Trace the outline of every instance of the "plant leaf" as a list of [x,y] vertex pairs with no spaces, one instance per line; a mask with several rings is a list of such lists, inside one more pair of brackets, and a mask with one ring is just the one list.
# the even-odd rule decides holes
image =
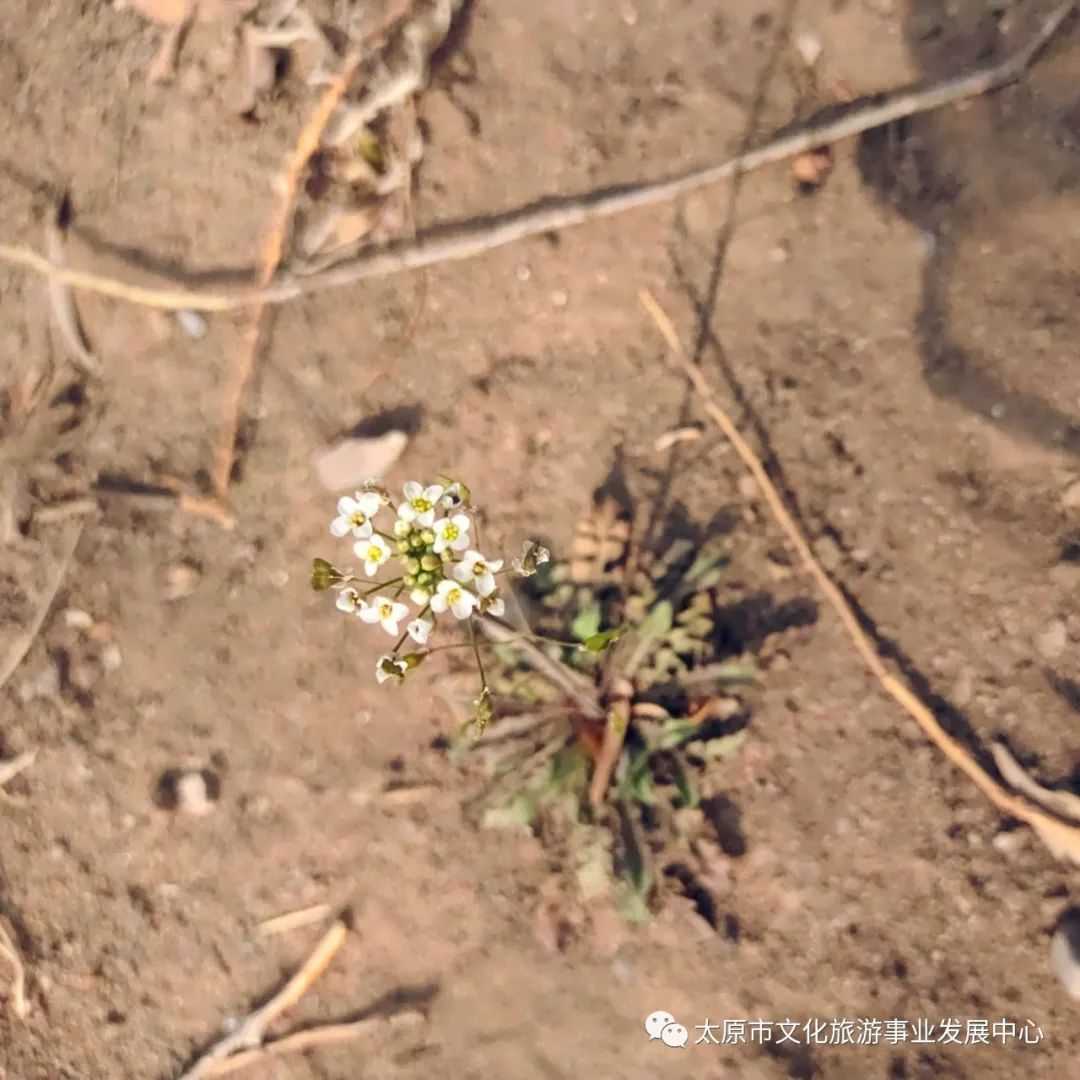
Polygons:
[[692,720],[684,719],[675,719],[664,723],[657,734],[650,742],[650,749],[654,751],[668,750],[679,746],[691,740],[700,734],[700,726]]
[[324,559],[316,557],[313,561],[311,580],[312,588],[316,591],[324,591],[329,588],[335,583],[342,580],[343,576],[334,566]]
[[646,749],[633,753],[629,760],[627,769],[620,786],[620,797],[627,801],[650,805],[655,804],[655,796],[653,792],[653,781],[650,763],[650,754]]
[[643,638],[654,639],[661,637],[671,629],[673,618],[673,606],[670,601],[664,600],[653,606],[640,625],[639,630]]
[[626,627],[621,627],[591,635],[583,641],[582,646],[585,650],[594,653],[600,653],[605,651],[626,633]]
[[687,807],[692,808],[696,807],[700,801],[699,796],[687,773],[684,763],[679,757],[675,755],[673,762],[675,769],[675,780],[682,804]]
[[593,604],[583,609],[573,620],[570,627],[572,635],[579,641],[586,642],[599,634],[601,623],[601,612],[598,604]]

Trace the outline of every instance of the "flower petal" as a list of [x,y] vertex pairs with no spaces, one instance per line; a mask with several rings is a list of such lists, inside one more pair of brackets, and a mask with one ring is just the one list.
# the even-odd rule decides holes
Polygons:
[[471,521],[467,515],[459,513],[455,515],[451,518],[452,523],[462,532],[466,532],[471,527]]
[[369,518],[375,516],[378,512],[381,506],[381,501],[379,495],[373,492],[367,492],[365,493],[358,493],[357,503],[362,513]]
[[346,517],[352,514],[357,507],[356,501],[352,498],[348,496],[342,496],[338,501],[337,505],[338,513]]
[[496,590],[496,582],[493,574],[489,572],[479,576],[477,579],[477,588],[480,595],[484,597],[491,595]]
[[424,498],[433,503],[437,503],[444,493],[445,489],[442,485],[435,484],[427,487],[423,493]]
[[471,580],[473,576],[473,572],[472,568],[465,560],[455,565],[453,569],[453,574],[457,581],[464,584]]
[[367,623],[372,624],[380,621],[379,606],[378,602],[372,605],[362,601],[358,612],[361,619]]
[[406,500],[410,502],[423,494],[423,487],[419,482],[413,481],[409,481],[404,484],[403,491]]
[[351,531],[351,524],[347,517],[343,516],[339,516],[332,521],[330,528],[332,535],[339,538],[346,536]]
[[505,561],[500,559],[498,560],[486,560],[487,568],[493,573],[494,573],[502,569]]

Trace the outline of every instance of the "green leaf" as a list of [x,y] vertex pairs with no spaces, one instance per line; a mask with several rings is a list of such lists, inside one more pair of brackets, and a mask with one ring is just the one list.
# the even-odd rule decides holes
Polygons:
[[621,627],[587,636],[583,641],[582,648],[593,653],[601,653],[605,651],[626,633],[626,627]]
[[671,629],[673,618],[673,606],[670,601],[664,600],[653,606],[640,625],[639,630],[643,637],[653,639],[661,637]]
[[615,902],[615,907],[626,921],[635,924],[642,924],[648,922],[651,916],[644,898],[630,888],[619,890]]
[[585,642],[599,634],[601,622],[601,612],[598,604],[592,604],[581,611],[573,620],[570,627],[572,635],[579,641]]
[[334,584],[343,580],[343,575],[329,562],[320,558],[314,558],[311,576],[311,587],[316,591],[324,591]]
[[680,591],[695,592],[710,588],[720,580],[723,571],[729,560],[724,556],[710,556],[706,555],[698,558],[692,565],[684,576]]
[[748,729],[744,728],[731,734],[708,740],[694,748],[694,752],[709,761],[727,760],[739,750],[748,737]]
[[549,770],[548,783],[550,787],[558,791],[577,794],[584,788],[587,771],[587,754],[580,744],[575,743],[556,754],[553,758]]
[[673,749],[691,740],[700,734],[700,726],[691,720],[683,719],[675,719],[664,723],[655,737],[650,742],[650,749],[657,751]]
[[759,679],[760,673],[757,667],[751,662],[732,662],[718,664],[710,668],[710,675],[719,681],[726,682],[754,682]]
[[620,786],[620,797],[627,801],[637,802],[646,805],[652,805],[656,802],[653,790],[653,779],[650,764],[650,754],[646,749],[635,753],[630,757],[627,769]]
[[693,808],[699,804],[699,796],[686,771],[684,763],[676,756],[673,760],[675,771],[675,780],[682,804],[687,807]]

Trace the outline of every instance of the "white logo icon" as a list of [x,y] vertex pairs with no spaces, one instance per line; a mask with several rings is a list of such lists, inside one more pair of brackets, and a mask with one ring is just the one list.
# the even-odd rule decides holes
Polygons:
[[657,1011],[650,1014],[645,1021],[645,1028],[651,1041],[659,1039],[667,1046],[676,1048],[685,1046],[688,1038],[688,1032],[686,1028],[676,1022],[673,1015],[664,1011]]

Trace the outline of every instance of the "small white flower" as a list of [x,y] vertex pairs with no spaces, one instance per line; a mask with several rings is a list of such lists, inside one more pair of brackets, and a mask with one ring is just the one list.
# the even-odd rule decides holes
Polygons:
[[344,537],[351,531],[355,538],[363,539],[372,535],[373,527],[370,519],[376,515],[381,505],[380,496],[374,492],[358,492],[355,499],[347,496],[342,497],[337,504],[339,516],[332,521],[330,529],[332,534],[337,537]]
[[376,665],[375,675],[379,685],[390,679],[397,681],[403,680],[408,669],[407,663],[388,654],[379,658]]
[[492,594],[496,588],[495,573],[503,567],[503,560],[487,560],[478,552],[470,549],[453,571],[455,577],[458,581],[466,584],[475,580],[477,589],[481,597],[486,597]]
[[379,567],[385,563],[391,556],[391,549],[385,540],[379,535],[372,535],[370,538],[356,542],[353,547],[356,557],[364,561],[364,572],[369,577],[373,577]]
[[410,597],[413,603],[421,607],[427,604],[432,595],[430,590],[422,587],[418,587],[411,590]]
[[489,614],[495,617],[502,617],[505,612],[505,602],[502,597],[496,596],[488,598],[483,609],[484,613]]
[[345,588],[339,592],[336,602],[336,607],[340,610],[352,614],[356,614],[364,603],[361,599],[359,593],[354,588]]
[[469,542],[468,531],[472,523],[466,514],[456,514],[452,517],[443,518],[435,522],[432,527],[435,534],[435,539],[433,547],[435,554],[439,554],[448,548],[453,551],[460,551],[468,547]]
[[476,597],[462,586],[452,580],[444,580],[439,583],[436,593],[431,599],[430,603],[433,611],[440,614],[449,609],[456,618],[464,619],[470,616],[477,603]]
[[441,485],[430,485],[425,488],[415,481],[409,481],[404,486],[405,501],[398,508],[398,517],[407,522],[416,522],[420,527],[427,528],[432,526],[439,501],[445,490]]
[[416,618],[409,623],[406,628],[409,635],[418,644],[422,646],[426,645],[430,634],[434,626],[433,621],[422,618]]
[[405,604],[394,601],[384,596],[379,596],[370,604],[363,604],[360,611],[360,618],[365,622],[373,624],[378,622],[386,632],[394,636],[399,635],[398,624],[402,618],[408,614],[408,608]]

